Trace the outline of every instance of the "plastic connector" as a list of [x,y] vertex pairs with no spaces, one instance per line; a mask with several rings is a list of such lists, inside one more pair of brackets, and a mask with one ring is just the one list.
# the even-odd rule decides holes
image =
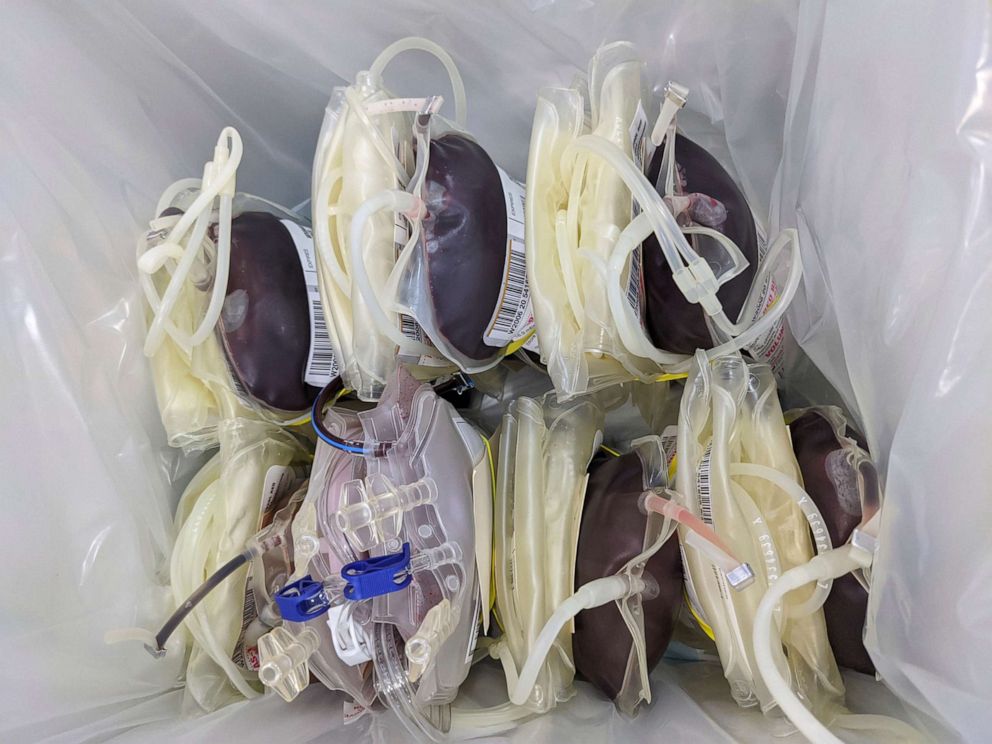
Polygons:
[[414,124],[413,130],[415,134],[422,134],[426,135],[429,128],[431,117],[439,111],[443,102],[443,97],[435,95],[425,99],[424,104],[418,112]]
[[292,523],[291,529],[293,542],[294,560],[294,573],[290,578],[290,582],[296,581],[307,574],[312,560],[319,550],[320,544],[317,532],[317,520],[316,509],[313,503],[304,501]]
[[712,316],[722,312],[722,306],[716,294],[720,287],[719,283],[709,263],[703,257],[696,257],[690,261],[688,268],[691,273],[696,286],[696,290],[699,294],[697,301],[708,315]]
[[449,600],[445,598],[428,611],[415,634],[408,639],[405,645],[405,654],[409,663],[408,668],[408,677],[411,682],[416,682],[436,657],[442,645],[454,630],[458,619]]
[[308,627],[303,628],[297,636],[284,627],[278,627],[260,637],[258,643],[261,661],[258,674],[263,684],[272,689],[289,703],[309,684],[309,658],[319,647],[320,639],[316,631]]
[[716,295],[719,288],[719,283],[707,261],[701,257],[696,257],[686,266],[673,272],[673,280],[688,302],[700,304],[708,315],[716,315],[722,311],[722,307]]
[[437,485],[429,478],[406,485],[395,485],[383,475],[372,475],[364,481],[356,480],[346,483],[343,488],[343,500],[345,504],[335,514],[336,525],[358,552],[364,552],[385,544],[398,536],[404,514],[419,506],[436,502],[438,495]]

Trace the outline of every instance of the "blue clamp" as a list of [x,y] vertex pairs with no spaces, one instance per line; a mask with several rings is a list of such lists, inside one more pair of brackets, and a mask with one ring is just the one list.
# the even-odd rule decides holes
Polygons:
[[330,609],[331,603],[321,582],[314,580],[308,575],[303,578],[289,584],[277,592],[274,598],[281,615],[284,620],[303,623],[322,615]]
[[398,591],[408,586],[413,579],[410,571],[411,551],[409,543],[404,543],[401,552],[352,562],[342,567],[341,574],[346,583],[343,592],[346,599],[355,601],[362,600]]

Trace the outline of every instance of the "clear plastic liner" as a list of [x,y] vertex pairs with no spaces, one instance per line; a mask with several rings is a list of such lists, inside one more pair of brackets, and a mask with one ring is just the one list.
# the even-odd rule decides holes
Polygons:
[[[148,227],[138,238],[137,265],[150,322],[144,350],[150,359],[161,418],[171,444],[187,451],[205,450],[217,445],[217,424],[222,419],[255,417],[279,423],[295,422],[307,406],[305,399],[296,410],[283,410],[254,397],[246,387],[237,357],[246,350],[229,348],[227,331],[235,332],[257,305],[268,305],[267,298],[250,296],[244,289],[232,290],[229,284],[234,224],[243,215],[269,214],[281,221],[305,227],[305,220],[286,209],[258,197],[235,193],[233,173],[241,159],[241,137],[230,127],[222,132],[221,139],[231,138],[236,145],[228,163],[224,149],[204,170],[212,183],[190,178],[177,181],[162,193]],[[261,256],[250,255],[260,241],[279,242],[280,251],[267,250],[269,260],[275,259],[292,273],[300,260],[293,246],[296,239],[310,241],[304,232],[293,238],[285,226],[274,226],[286,235],[272,235],[272,225],[266,233],[245,225],[237,231],[245,247],[238,247],[238,268],[247,260],[263,261]],[[308,303],[305,282],[281,285],[282,273],[268,279],[277,286],[270,290],[287,304]],[[297,333],[296,348],[310,346],[312,330],[287,325],[280,327],[283,334]],[[286,388],[303,387],[305,351],[294,381],[286,380]],[[280,340],[263,336],[250,339],[250,344],[261,349]],[[217,182],[216,169],[229,165],[230,181],[225,185]],[[220,209],[211,209],[212,199],[207,198],[223,186]],[[183,231],[184,216],[195,217],[195,224]],[[257,363],[252,359],[248,375],[258,374]],[[270,326],[256,325],[260,332],[271,331]],[[299,298],[286,296],[296,288]],[[283,308],[268,307],[269,314]]]
[[[394,716],[380,713],[343,728],[338,698],[311,684],[288,713],[278,695],[227,707],[202,718],[181,717],[180,657],[152,663],[139,644],[105,645],[107,628],[156,625],[175,607],[167,579],[177,497],[207,458],[168,447],[143,346],[145,330],[134,260],[134,237],[145,230],[163,185],[199,172],[222,127],[236,126],[245,140],[238,188],[306,209],[316,135],[331,86],[348,84],[376,53],[406,33],[424,34],[457,58],[472,105],[466,125],[510,173],[524,173],[538,89],[566,86],[601,44],[628,38],[641,49],[649,81],[678,80],[693,92],[678,121],[685,134],[714,154],[740,185],[766,233],[797,227],[805,278],[786,316],[793,334],[824,375],[786,373],[793,399],[823,402],[826,382],[835,387],[865,436],[887,496],[872,580],[867,647],[886,683],[942,741],[985,741],[992,726],[992,654],[981,619],[992,605],[987,546],[992,514],[980,486],[992,480],[986,449],[992,430],[988,417],[989,314],[988,89],[990,13],[987,2],[964,0],[954,6],[893,3],[574,2],[563,0],[479,6],[462,2],[313,3],[279,7],[263,2],[47,4],[14,1],[0,8],[0,109],[0,233],[4,436],[0,464],[8,494],[1,645],[8,670],[0,697],[0,738],[14,740],[202,741],[272,739],[393,740],[406,735]],[[656,741],[660,733],[687,740],[758,741],[768,737],[768,720],[728,704],[721,670],[702,663],[661,664],[652,676],[654,703],[632,722],[581,683],[573,700],[505,735],[508,740]],[[907,716],[887,687],[863,675],[844,674],[851,708]],[[389,85],[400,95],[448,94],[441,66],[391,67]],[[464,687],[467,705],[506,701],[502,671],[483,668]],[[29,586],[43,586],[61,610],[39,600]]]
[[[632,45],[619,43],[602,47],[589,63],[589,90],[577,87],[542,90],[538,99],[531,136],[527,183],[532,196],[527,202],[528,262],[529,279],[542,356],[559,394],[566,398],[649,373],[650,366],[625,353],[610,316],[606,292],[606,262],[619,233],[631,218],[631,193],[610,165],[575,149],[575,141],[588,132],[613,144],[630,158],[632,125],[638,113],[644,117],[640,61]],[[586,105],[590,108],[591,120],[586,120]],[[628,264],[624,277],[632,270]]]

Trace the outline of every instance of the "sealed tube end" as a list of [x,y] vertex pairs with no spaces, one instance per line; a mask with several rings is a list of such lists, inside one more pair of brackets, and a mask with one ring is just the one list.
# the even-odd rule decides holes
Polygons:
[[144,644],[145,649],[152,657],[156,659],[160,659],[164,657],[167,653],[166,649],[153,646],[148,644]]
[[859,560],[859,562],[869,565],[873,562],[875,553],[878,547],[878,539],[865,530],[859,527],[854,529],[851,535],[850,544],[856,551],[861,553],[864,560]]
[[649,601],[658,597],[660,593],[660,588],[658,583],[653,576],[645,571],[641,576],[641,580],[643,583],[643,588],[640,593],[642,601]]
[[689,88],[674,81],[669,81],[666,86],[664,91],[666,99],[671,100],[680,110],[687,102],[689,92]]
[[749,564],[742,563],[734,569],[726,573],[726,577],[731,587],[736,591],[740,591],[751,585],[755,579],[755,575]]
[[657,497],[652,491],[645,490],[647,491],[642,492],[638,499],[638,509],[642,514],[646,515],[650,513],[649,505],[651,497]]

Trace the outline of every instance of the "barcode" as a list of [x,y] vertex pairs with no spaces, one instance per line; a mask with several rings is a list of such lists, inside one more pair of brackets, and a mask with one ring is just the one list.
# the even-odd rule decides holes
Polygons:
[[[646,136],[648,121],[642,103],[638,100],[638,105],[628,130],[631,142],[632,158],[638,170],[643,171],[647,153],[646,142]],[[642,212],[636,200],[632,198],[631,205],[631,219],[635,218]]]
[[251,584],[251,569],[246,580],[245,600],[243,607],[241,630],[235,646],[231,659],[238,667],[250,671],[251,667],[246,657],[245,649],[246,635],[248,627],[257,616],[257,610],[254,590]]
[[485,334],[484,340],[488,345],[501,346],[511,342],[529,330],[530,318],[530,302],[526,268],[526,257],[523,243],[514,239],[510,239],[507,261],[504,272],[502,285],[503,289],[499,302]]
[[711,501],[710,464],[712,445],[712,441],[707,447],[697,472],[697,496],[701,518],[709,525],[713,526],[712,508]]
[[630,269],[626,297],[628,303],[635,311],[639,316],[641,303],[640,299],[641,295],[642,253],[640,246],[631,253],[630,260]]
[[526,262],[524,254],[512,251],[512,241],[509,253],[509,266],[507,272],[503,298],[494,327],[497,332],[510,333],[515,327],[521,305],[525,303],[529,295],[526,271]]
[[311,339],[310,352],[303,380],[309,384],[317,386],[324,386],[337,376],[339,371],[337,361],[332,348],[326,322],[326,318],[320,298],[319,293],[310,293],[311,325]]
[[423,331],[420,325],[415,319],[408,315],[400,313],[399,316],[401,333],[406,337],[419,342],[423,343]]
[[[257,610],[255,598],[255,593],[253,587],[249,585],[246,589],[245,601],[242,618],[242,627],[245,631],[249,624],[254,620],[257,615]],[[248,579],[250,585],[250,573]]]
[[306,366],[303,373],[304,382],[312,386],[322,387],[328,384],[340,371],[332,348],[325,315],[320,296],[316,257],[310,228],[290,220],[282,220],[292,238],[297,251],[304,277],[309,302],[310,330],[310,346]]
[[661,435],[661,446],[666,458],[666,465],[670,468],[677,452],[677,426],[671,425],[664,429]]

